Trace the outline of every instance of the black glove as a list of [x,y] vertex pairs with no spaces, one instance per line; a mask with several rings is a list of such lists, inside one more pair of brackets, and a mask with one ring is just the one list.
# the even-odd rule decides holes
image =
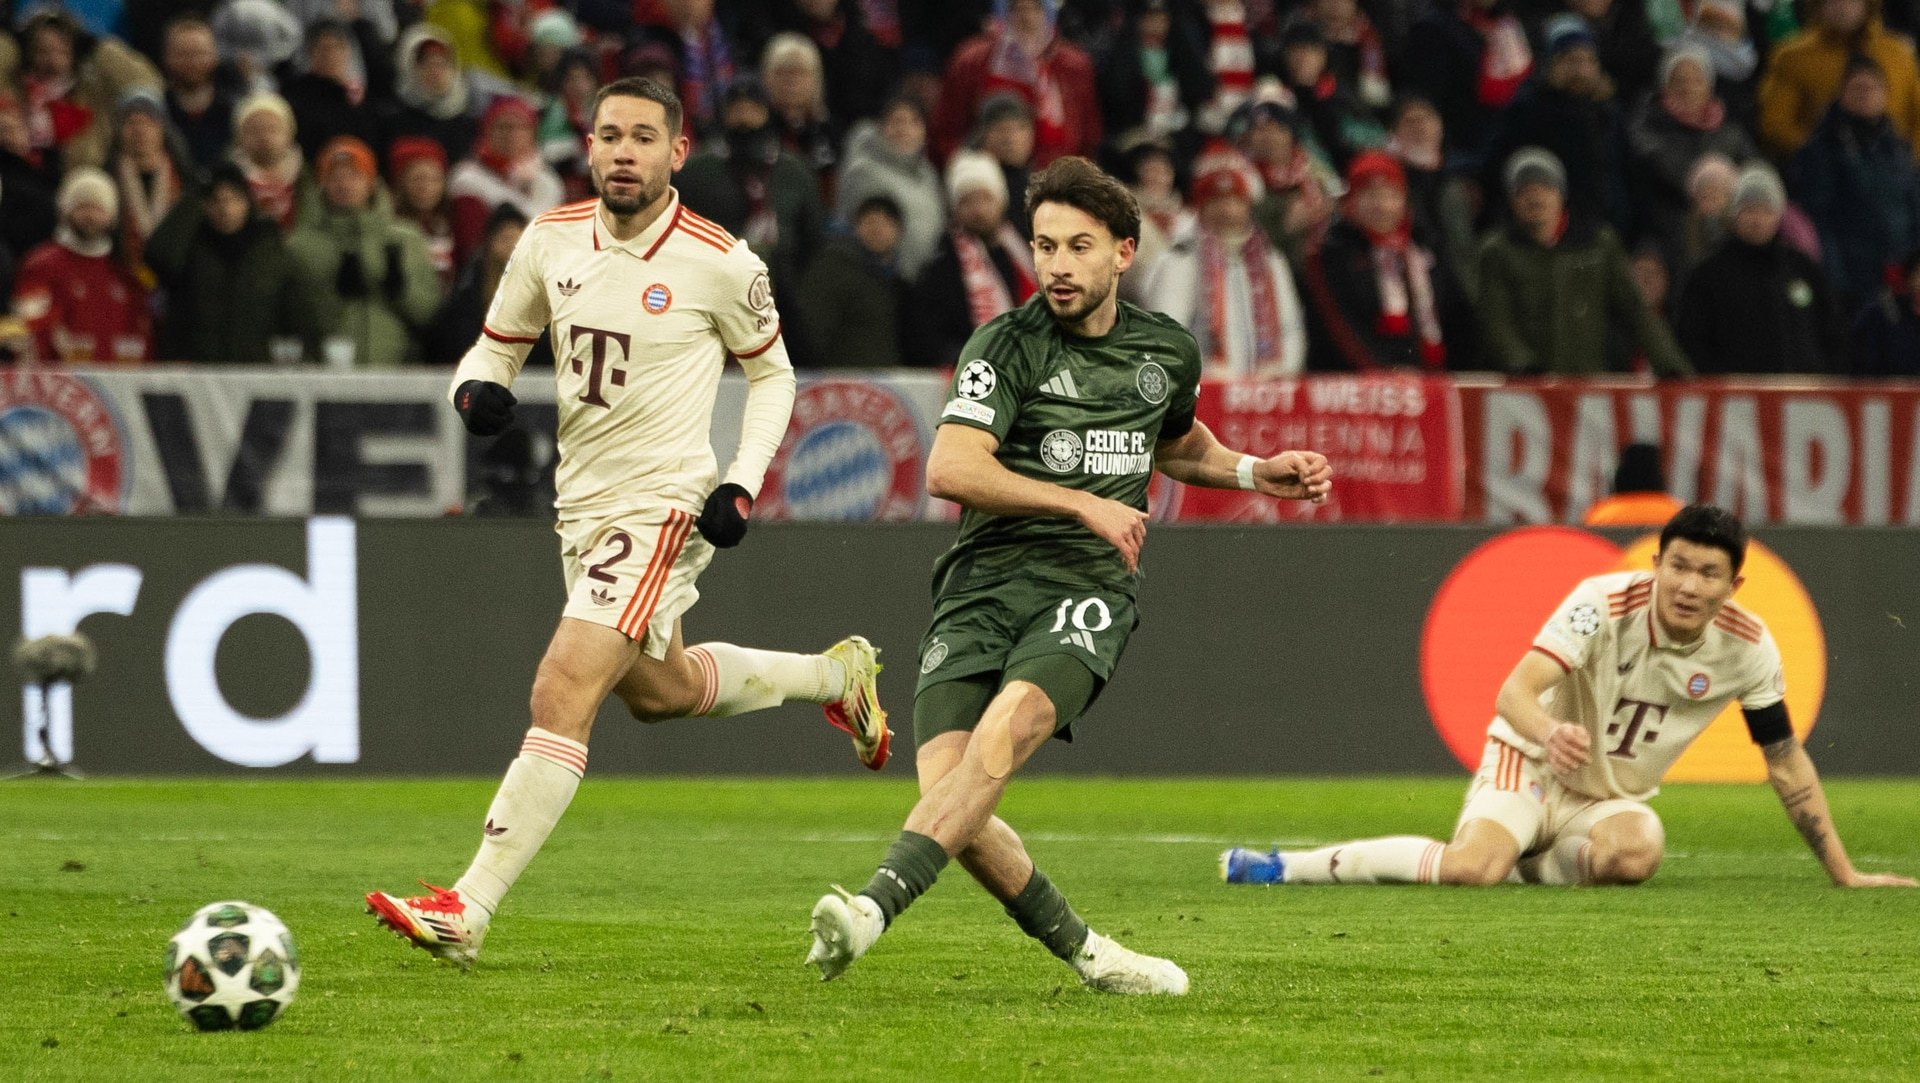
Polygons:
[[696,521],[696,527],[703,538],[717,548],[730,548],[739,544],[746,532],[754,498],[741,486],[733,483],[721,484],[707,499],[702,512]]
[[406,277],[403,262],[401,245],[397,242],[389,242],[385,248],[385,276],[382,284],[384,296],[389,303],[397,305],[401,300],[406,290]]
[[335,290],[344,299],[358,299],[366,297],[370,291],[363,264],[357,251],[350,251],[342,254],[336,273]]
[[475,379],[464,382],[456,390],[454,403],[468,431],[475,436],[492,436],[506,429],[513,422],[513,408],[517,400],[510,390],[500,384]]

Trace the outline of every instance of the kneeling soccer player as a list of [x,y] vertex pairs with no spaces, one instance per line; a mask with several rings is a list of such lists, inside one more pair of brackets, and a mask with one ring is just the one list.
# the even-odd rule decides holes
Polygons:
[[1133,258],[1140,212],[1129,190],[1084,159],[1066,156],[1033,178],[1026,195],[1041,294],[980,327],[964,349],[928,462],[928,490],[965,506],[959,538],[937,564],[935,614],[924,641],[914,713],[921,798],[871,880],[858,895],[826,894],[812,910],[810,961],[832,980],[860,957],[954,857],[1005,907],[1012,918],[1096,990],[1129,994],[1183,994],[1188,978],[1172,961],[1141,955],[1089,930],[994,811],[1013,773],[1053,735],[1064,737],[1110,676],[1136,622],[1135,603],[1149,479],[1155,468],[1186,484],[1255,490],[1272,497],[1325,501],[1331,470],[1316,452],[1285,451],[1265,460],[1228,451],[1195,416],[1201,363],[1194,337],[1172,320],[1119,301],[1114,288]]
[[1752,739],[1764,750],[1770,781],[1793,823],[1835,884],[1848,887],[1915,886],[1913,878],[1855,870],[1833,825],[1816,769],[1789,726],[1780,651],[1759,618],[1729,601],[1738,586],[1748,538],[1739,520],[1720,508],[1694,504],[1675,514],[1661,532],[1653,573],[1615,573],[1584,579],[1556,611],[1501,688],[1480,769],[1471,783],[1451,844],[1409,836],[1365,840],[1303,852],[1229,850],[1221,855],[1221,874],[1230,883],[1452,883],[1637,884],[1653,876],[1664,855],[1664,829],[1647,803],[1668,769],[1732,698],[1739,698]]

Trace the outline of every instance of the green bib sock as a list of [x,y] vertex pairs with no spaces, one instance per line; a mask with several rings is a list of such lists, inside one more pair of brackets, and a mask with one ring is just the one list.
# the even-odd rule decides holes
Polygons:
[[950,858],[943,848],[931,837],[904,830],[891,846],[870,882],[859,894],[872,898],[879,906],[888,924],[915,899],[931,887]]
[[1005,909],[1027,935],[1041,942],[1056,957],[1069,961],[1087,940],[1089,933],[1088,926],[1073,910],[1064,897],[1036,866],[1028,883]]

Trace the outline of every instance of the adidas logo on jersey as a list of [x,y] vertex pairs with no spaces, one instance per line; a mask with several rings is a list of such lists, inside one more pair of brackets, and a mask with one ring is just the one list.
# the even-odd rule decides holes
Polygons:
[[596,588],[590,592],[590,596],[595,603],[605,606],[612,605],[614,601],[614,597],[610,592],[603,589]]
[[564,280],[556,284],[557,291],[564,296],[570,297],[577,293],[581,286],[569,280]]
[[1042,385],[1042,392],[1074,400],[1081,398],[1070,372],[1063,370],[1056,374]]
[[1097,656],[1096,644],[1090,632],[1082,630],[1072,632],[1058,641],[1062,645],[1076,645],[1086,649],[1089,653]]

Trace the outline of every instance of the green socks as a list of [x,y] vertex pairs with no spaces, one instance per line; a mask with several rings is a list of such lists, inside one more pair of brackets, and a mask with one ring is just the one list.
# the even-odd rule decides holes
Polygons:
[[910,831],[902,831],[899,838],[892,844],[868,885],[858,893],[871,898],[878,904],[888,924],[915,899],[931,887],[950,858],[935,839]]
[[1006,911],[1027,935],[1039,941],[1058,958],[1068,962],[1085,942],[1089,934],[1088,926],[1072,909],[1063,896],[1036,866],[1028,883],[1007,907]]

